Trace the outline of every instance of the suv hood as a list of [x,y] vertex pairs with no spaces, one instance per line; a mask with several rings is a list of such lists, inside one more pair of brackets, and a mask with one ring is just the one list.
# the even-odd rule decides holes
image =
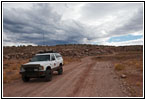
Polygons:
[[37,62],[30,62],[23,65],[25,65],[38,64],[42,65],[40,66],[45,66],[51,63],[48,62],[50,61],[39,61]]

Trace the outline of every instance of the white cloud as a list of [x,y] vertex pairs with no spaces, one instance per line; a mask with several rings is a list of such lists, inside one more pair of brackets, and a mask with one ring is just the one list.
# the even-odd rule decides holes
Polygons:
[[107,42],[102,43],[102,45],[108,45],[115,46],[119,46],[132,45],[143,45],[143,38],[140,39],[132,40],[120,42],[109,42],[111,43]]
[[23,45],[27,46],[28,45],[37,46],[37,44],[29,43],[17,42],[19,43],[13,42],[5,42],[4,41],[3,46],[21,46]]

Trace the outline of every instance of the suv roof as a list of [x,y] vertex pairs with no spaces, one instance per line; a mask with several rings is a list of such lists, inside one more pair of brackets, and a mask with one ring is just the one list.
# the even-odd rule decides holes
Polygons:
[[38,55],[49,55],[53,53],[37,53],[39,54],[35,54]]
[[[49,55],[55,53],[56,53],[58,52],[52,51],[41,51],[36,54],[37,55]],[[60,53],[58,53],[58,54],[59,54]]]
[[42,51],[38,52],[39,54],[44,53],[58,53],[52,50],[50,51]]

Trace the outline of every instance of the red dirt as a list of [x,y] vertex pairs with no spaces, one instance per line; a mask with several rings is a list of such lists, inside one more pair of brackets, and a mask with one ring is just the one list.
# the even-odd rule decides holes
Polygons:
[[28,83],[24,83],[21,79],[13,81],[12,83],[8,83],[4,84],[3,89],[3,96],[6,97],[124,97],[128,96],[128,95],[121,84],[120,80],[114,72],[114,68],[111,62],[109,61],[95,62],[95,60],[92,60],[91,57],[86,57],[81,60],[81,62],[73,62],[69,64],[64,66],[64,71],[63,75],[57,75],[57,73],[54,73],[53,78],[54,79],[50,82],[44,82],[44,79],[33,79],[29,82]]

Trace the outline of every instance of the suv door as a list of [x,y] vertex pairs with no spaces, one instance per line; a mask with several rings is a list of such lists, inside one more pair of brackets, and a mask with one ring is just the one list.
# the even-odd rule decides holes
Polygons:
[[52,68],[53,68],[57,67],[56,60],[54,54],[51,55]]
[[58,55],[57,53],[55,54],[57,66],[60,66],[60,61],[61,63],[60,58],[59,53]]

